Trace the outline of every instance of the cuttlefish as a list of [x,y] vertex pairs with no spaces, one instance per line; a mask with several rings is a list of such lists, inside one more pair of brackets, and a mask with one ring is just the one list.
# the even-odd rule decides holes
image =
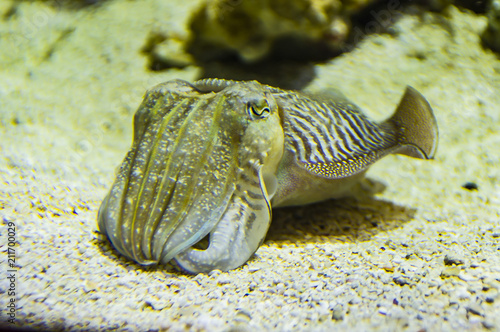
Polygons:
[[[354,184],[360,180],[370,165],[386,155],[395,153],[423,159],[432,159],[436,151],[438,136],[436,121],[430,105],[422,95],[411,87],[407,88],[394,114],[382,123],[372,122],[344,97],[331,93],[314,94],[284,90],[251,81],[233,81],[217,79],[206,79],[191,83],[175,80],[161,84],[149,90],[134,117],[134,132],[133,143],[120,168],[109,193],[101,204],[98,215],[99,230],[106,235],[119,253],[142,265],[165,264],[174,259],[181,268],[190,273],[207,272],[216,269],[227,271],[243,265],[255,252],[264,240],[272,218],[271,208],[306,204],[344,196]],[[204,250],[196,244],[208,236],[208,245]]]

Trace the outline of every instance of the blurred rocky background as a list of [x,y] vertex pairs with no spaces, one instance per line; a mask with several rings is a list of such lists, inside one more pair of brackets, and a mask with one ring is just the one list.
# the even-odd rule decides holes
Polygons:
[[[289,88],[301,88],[311,81],[313,74],[311,62],[322,62],[351,50],[369,34],[397,34],[392,25],[405,13],[411,14],[422,13],[426,11],[443,12],[450,6],[457,6],[460,10],[473,12],[488,18],[488,24],[481,36],[485,47],[500,53],[500,0],[198,0],[181,3],[191,9],[182,33],[161,24],[155,24],[143,41],[141,52],[148,60],[148,68],[152,71],[161,71],[173,68],[183,68],[194,65],[202,68],[201,77],[216,77],[232,79],[257,79],[263,82]],[[103,6],[110,2],[118,2],[122,0],[23,0],[18,2],[42,1],[52,6],[70,10]],[[14,15],[16,5],[7,14]]]

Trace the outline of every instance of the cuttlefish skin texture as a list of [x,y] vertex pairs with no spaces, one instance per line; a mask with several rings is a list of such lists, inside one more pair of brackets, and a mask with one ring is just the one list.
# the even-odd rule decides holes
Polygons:
[[[100,207],[98,217],[99,230],[107,236],[113,245],[121,254],[142,265],[165,264],[173,259],[188,273],[207,272],[216,269],[226,271],[241,266],[253,255],[265,238],[271,219],[271,207],[305,204],[342,196],[362,177],[369,166],[387,154],[396,153],[424,159],[432,158],[436,150],[438,134],[436,122],[430,106],[422,95],[409,86],[394,115],[381,124],[373,123],[345,98],[326,94],[316,95],[278,89],[252,81],[246,82],[209,79],[190,83],[180,80],[165,82],[148,91],[134,118],[134,137],[132,147],[124,159],[115,181]],[[208,235],[210,243],[205,250],[192,247]]]

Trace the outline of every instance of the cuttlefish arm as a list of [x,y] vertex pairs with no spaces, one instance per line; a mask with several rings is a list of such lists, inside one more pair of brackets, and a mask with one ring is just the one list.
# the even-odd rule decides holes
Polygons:
[[244,193],[235,194],[224,212],[222,217],[210,234],[210,246],[205,250],[190,248],[176,256],[177,263],[187,271],[205,272],[217,269],[224,271],[230,270],[240,266],[246,262],[263,242],[268,229],[272,214],[266,187],[260,171],[258,178],[252,179],[253,184],[252,188]]
[[230,158],[218,158],[213,156],[226,156],[231,154],[230,147],[220,142],[219,126],[222,110],[211,95],[204,95],[202,99],[199,92],[187,82],[173,81],[156,87],[149,91],[134,118],[134,142],[120,169],[110,192],[101,206],[99,213],[99,229],[105,233],[118,251],[129,258],[143,265],[156,264],[162,261],[168,261],[179,252],[200,240],[209,233],[223,213],[235,189],[236,167]]
[[[235,192],[222,218],[210,234],[210,246],[205,250],[190,248],[176,256],[177,263],[186,270],[203,272],[219,269],[225,271],[241,266],[249,259],[263,242],[272,217],[270,201],[277,189],[276,171],[283,154],[284,146],[284,135],[277,107],[273,98],[269,92],[265,92],[266,99],[257,98],[253,90],[260,92],[264,91],[261,85],[255,82],[244,83],[250,91],[240,97],[246,106],[253,104],[256,108],[247,109],[253,122],[241,137],[238,147],[238,158],[240,167]],[[213,80],[204,80],[193,83],[196,87],[206,91],[211,88],[218,92],[221,86],[234,86],[227,93],[241,92],[238,86],[234,87],[235,81]]]
[[[114,247],[123,255],[143,265],[166,263],[175,258],[186,271],[193,273],[205,272],[215,269],[225,270],[237,267],[247,261],[258,247],[266,233],[271,219],[268,195],[264,178],[272,177],[277,165],[267,162],[272,168],[264,166],[268,157],[273,155],[271,142],[276,134],[283,136],[278,113],[270,95],[251,82],[228,87],[219,93],[201,90],[186,82],[176,80],[160,85],[149,92],[135,116],[133,145],[122,165],[110,192],[101,205],[98,218],[100,231],[107,235]],[[209,247],[203,251],[190,248],[210,233]]]

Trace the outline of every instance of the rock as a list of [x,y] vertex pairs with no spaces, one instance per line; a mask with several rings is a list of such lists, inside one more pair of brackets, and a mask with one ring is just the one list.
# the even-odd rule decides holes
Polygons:
[[206,61],[234,55],[247,63],[257,62],[276,52],[279,57],[301,59],[305,57],[311,58],[318,57],[322,52],[331,55],[338,53],[341,44],[348,35],[350,22],[342,15],[343,6],[342,2],[337,0],[322,1],[316,0],[295,0],[291,1],[273,0],[244,1],[239,0],[219,0],[215,1],[207,1],[191,19],[192,39],[190,45],[190,50],[199,60]]
[[343,308],[341,304],[336,304],[332,311],[332,319],[337,321],[345,319],[344,318],[344,312]]
[[482,36],[482,39],[485,45],[489,47],[496,52],[500,52],[500,0],[490,0],[490,4],[488,7],[487,18],[488,16],[488,25],[485,31]]

